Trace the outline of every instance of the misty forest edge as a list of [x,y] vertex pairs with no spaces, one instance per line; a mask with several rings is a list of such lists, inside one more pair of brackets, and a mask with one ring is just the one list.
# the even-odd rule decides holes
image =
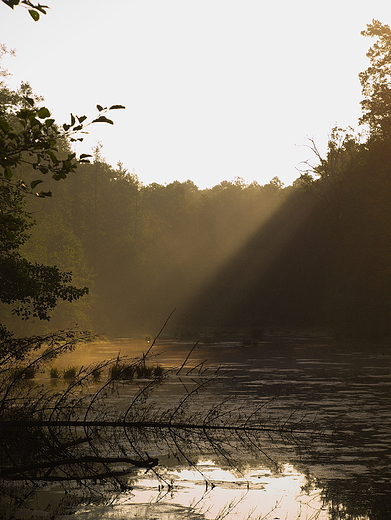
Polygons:
[[93,328],[112,336],[125,336],[154,331],[174,307],[177,311],[168,330],[174,336],[196,336],[212,329],[216,335],[243,331],[320,330],[339,337],[390,339],[391,282],[390,259],[391,248],[390,211],[391,90],[390,86],[391,32],[389,27],[374,20],[362,34],[378,39],[368,52],[371,66],[359,76],[364,96],[360,123],[370,129],[364,135],[336,127],[331,131],[326,158],[321,157],[313,141],[308,144],[316,165],[304,164],[302,172],[292,186],[284,187],[277,177],[262,186],[255,182],[247,185],[241,177],[201,191],[192,181],[144,185],[120,163],[114,169],[103,160],[100,149],[77,158],[70,148],[89,124],[100,122],[113,124],[106,112],[124,106],[98,107],[95,119],[71,115],[70,124],[58,125],[27,83],[14,93],[3,82],[1,88],[1,272],[2,331],[5,339],[13,329],[25,336],[75,326]]
[[[390,27],[373,20],[361,34],[378,39],[367,53],[371,66],[359,75],[364,97],[360,123],[367,126],[363,134],[336,127],[331,131],[326,158],[321,157],[313,140],[309,146],[317,161],[315,166],[306,163],[299,178],[286,189],[276,176],[264,187],[255,182],[247,184],[239,177],[202,191],[191,181],[143,185],[118,162],[116,170],[106,163],[97,147],[92,155],[71,153],[71,143],[83,140],[82,134],[91,123],[114,123],[105,113],[123,105],[97,106],[98,116],[90,120],[85,116],[70,116],[70,123],[58,125],[26,82],[15,93],[1,83],[2,240],[0,297],[2,304],[1,336],[6,342],[16,329],[24,336],[76,325],[103,329],[110,335],[129,336],[155,327],[172,307],[180,308],[170,326],[172,335],[190,337],[212,329],[215,338],[241,332],[259,339],[264,330],[322,330],[340,337],[389,339],[389,239],[387,225],[388,200],[387,195],[390,131]],[[10,7],[24,6],[36,22],[49,7],[27,1],[2,1]],[[32,194],[47,201],[44,207],[33,201]],[[54,188],[57,201],[48,202]],[[44,181],[45,191],[34,191]],[[1,76],[7,76],[9,72],[1,68]],[[10,52],[2,45],[1,55]],[[67,183],[56,183],[67,178]]]

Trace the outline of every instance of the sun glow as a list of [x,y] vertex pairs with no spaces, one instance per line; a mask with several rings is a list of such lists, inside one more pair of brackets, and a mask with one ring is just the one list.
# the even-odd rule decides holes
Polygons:
[[[155,480],[141,478],[137,483],[132,493],[131,503],[123,496],[112,506],[118,515],[135,514],[135,508],[139,518],[151,518],[146,515],[155,515],[163,520],[171,518],[180,511],[181,518],[204,518],[208,520],[220,519],[231,520],[254,519],[261,518],[270,520],[280,518],[286,520],[325,520],[329,518],[327,510],[323,507],[319,489],[314,488],[307,492],[302,490],[306,480],[305,476],[288,464],[283,467],[281,473],[276,474],[265,468],[249,469],[240,474],[221,468],[209,460],[199,462],[196,468],[168,471],[164,478],[173,481],[173,491],[168,491]],[[214,487],[205,483],[205,478],[214,483]],[[156,488],[161,489],[157,498]]]
[[[367,2],[329,0],[327,6],[307,1],[276,3],[222,1],[186,3],[176,0],[167,1],[121,2],[114,6],[102,0],[66,1],[52,0],[47,14],[34,24],[26,12],[1,6],[2,43],[17,50],[17,58],[5,64],[14,75],[13,86],[28,80],[36,93],[43,96],[56,117],[66,122],[72,112],[80,115],[93,109],[96,103],[106,104],[121,103],[127,107],[126,113],[117,115],[114,128],[92,129],[91,138],[86,140],[86,154],[99,140],[104,143],[104,154],[111,165],[121,160],[130,171],[134,168],[143,183],[193,180],[201,188],[213,186],[225,179],[231,180],[239,174],[249,181],[267,182],[276,175],[289,185],[298,175],[296,169],[301,161],[308,159],[305,143],[308,135],[323,145],[336,120],[341,126],[355,125],[360,113],[359,101],[361,97],[357,74],[366,67],[365,53],[368,45],[359,34],[374,17],[389,24],[389,4],[383,0]],[[72,38],[67,30],[72,26]]]

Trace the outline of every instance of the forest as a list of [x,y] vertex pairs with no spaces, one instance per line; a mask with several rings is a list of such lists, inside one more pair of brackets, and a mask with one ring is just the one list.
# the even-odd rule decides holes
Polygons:
[[[244,471],[243,454],[260,459],[278,475],[283,470],[272,450],[297,451],[299,468],[306,457],[322,467],[332,464],[338,476],[323,483],[323,504],[330,504],[332,518],[357,518],[364,511],[366,517],[377,520],[389,514],[389,375],[386,350],[390,339],[391,297],[391,27],[374,20],[362,34],[375,40],[368,52],[370,67],[359,75],[363,93],[361,133],[335,126],[331,131],[324,157],[313,140],[307,142],[314,161],[303,164],[295,183],[285,187],[277,176],[264,185],[244,182],[246,171],[209,189],[200,189],[192,181],[145,185],[120,162],[114,167],[106,162],[101,145],[78,157],[72,147],[94,123],[115,124],[115,114],[123,105],[97,106],[96,116],[70,115],[69,123],[57,123],[39,95],[25,82],[16,92],[7,86],[8,71],[0,67],[0,478],[4,492],[0,498],[0,508],[12,517],[43,485],[63,482],[66,511],[99,500],[112,506],[111,492],[128,493],[142,473],[159,477],[158,492],[171,493],[175,488],[163,469],[174,462],[194,469],[205,454],[222,466]],[[86,357],[96,354],[99,335],[116,339],[115,346],[138,339],[142,354],[135,358],[115,352],[115,357],[61,370],[53,362],[81,344]],[[237,364],[236,379],[202,358],[190,359],[200,341],[204,349],[221,340],[212,357]],[[165,335],[171,339],[172,366],[157,363],[152,348]],[[26,6],[36,22],[47,7],[24,0],[3,0],[9,7]],[[322,338],[309,345],[309,354],[293,336],[300,331]],[[199,469],[206,495],[215,485]],[[356,347],[362,341],[370,344],[369,353]],[[315,485],[310,474],[306,469],[307,486]],[[9,51],[0,44],[0,58]],[[258,344],[264,334],[270,341]]]
[[[112,337],[125,337],[154,332],[175,308],[167,332],[176,337],[192,337],[240,334],[260,336],[264,331],[293,330],[325,331],[339,337],[390,338],[391,278],[390,259],[391,247],[390,206],[391,180],[391,97],[389,69],[391,61],[391,33],[388,26],[374,21],[364,34],[378,39],[368,53],[372,65],[360,75],[364,98],[362,102],[364,132],[358,135],[351,129],[334,128],[330,133],[326,157],[321,156],[314,141],[307,143],[316,159],[314,165],[304,164],[292,186],[284,187],[276,176],[266,185],[246,184],[240,176],[208,189],[200,189],[191,181],[144,185],[119,162],[115,168],[106,162],[98,145],[88,164],[85,158],[63,175],[47,175],[44,168],[22,162],[15,164],[12,177],[34,187],[43,180],[44,196],[34,197],[15,189],[21,199],[17,206],[30,218],[26,237],[12,248],[2,247],[2,262],[5,267],[11,250],[32,265],[55,266],[61,273],[71,273],[73,285],[84,288],[84,296],[62,297],[48,317],[15,311],[15,302],[28,302],[24,296],[7,299],[7,274],[2,279],[2,322],[7,329],[25,335],[78,326],[90,328]],[[10,92],[4,81],[1,88],[1,114],[12,114],[28,100],[38,106],[41,100],[24,84],[19,92]],[[9,196],[10,180],[5,165],[1,188],[3,201]],[[75,160],[71,152],[72,139],[62,137],[60,152]],[[10,206],[1,205],[3,223],[10,213]]]

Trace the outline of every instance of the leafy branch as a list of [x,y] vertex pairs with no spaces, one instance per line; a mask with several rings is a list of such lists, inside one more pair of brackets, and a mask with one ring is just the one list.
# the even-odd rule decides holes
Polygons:
[[121,105],[114,105],[104,108],[97,104],[99,116],[89,122],[86,115],[78,116],[70,115],[70,122],[58,127],[47,108],[36,106],[35,100],[30,97],[24,97],[24,106],[15,112],[0,111],[0,178],[6,182],[10,182],[19,189],[27,193],[33,193],[39,197],[46,197],[51,196],[51,191],[44,191],[34,192],[35,188],[44,181],[40,178],[35,179],[28,183],[21,181],[16,182],[12,181],[15,168],[22,164],[27,164],[36,171],[44,175],[50,174],[53,179],[57,181],[66,178],[68,174],[76,170],[78,163],[84,163],[89,162],[90,154],[81,154],[79,158],[73,153],[67,153],[65,157],[63,152],[59,151],[59,143],[66,141],[72,142],[83,141],[82,135],[91,124],[102,123],[114,124],[112,120],[106,117],[106,113],[112,110],[126,108]]
[[40,18],[40,14],[46,14],[46,9],[49,9],[49,6],[38,4],[33,3],[29,0],[3,0],[1,1],[12,9],[16,6],[21,6],[27,8],[30,15],[34,21],[38,21]]

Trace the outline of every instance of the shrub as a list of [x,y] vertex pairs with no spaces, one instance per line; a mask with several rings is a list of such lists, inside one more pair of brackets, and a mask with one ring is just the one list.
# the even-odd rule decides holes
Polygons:
[[110,367],[109,372],[109,376],[111,379],[118,380],[132,380],[134,376],[134,367],[133,365],[129,365],[123,364],[117,362],[116,364]]
[[35,367],[31,365],[27,366],[23,366],[17,367],[13,370],[13,374],[15,378],[20,379],[33,379],[35,376],[37,371]]
[[102,369],[96,368],[92,371],[92,377],[95,382],[99,382],[101,379]]
[[109,377],[114,380],[132,380],[136,376],[141,379],[142,378],[150,378],[154,376],[158,378],[162,376],[164,371],[163,367],[159,365],[154,366],[148,365],[144,361],[137,364],[127,365],[123,363],[117,363],[109,368]]
[[140,378],[148,378],[152,376],[154,370],[152,366],[148,366],[144,363],[146,362],[143,362],[138,365],[137,365],[136,369],[137,377]]
[[77,371],[77,367],[73,366],[66,368],[64,372],[64,379],[73,379],[76,377]]
[[60,377],[60,373],[57,367],[51,367],[50,372],[50,378],[53,379],[59,379]]
[[35,376],[37,371],[35,367],[31,366],[30,366],[24,371],[24,375],[25,379],[33,379]]
[[164,368],[160,365],[156,365],[156,367],[154,369],[154,376],[158,378],[162,377],[162,376],[164,372]]

